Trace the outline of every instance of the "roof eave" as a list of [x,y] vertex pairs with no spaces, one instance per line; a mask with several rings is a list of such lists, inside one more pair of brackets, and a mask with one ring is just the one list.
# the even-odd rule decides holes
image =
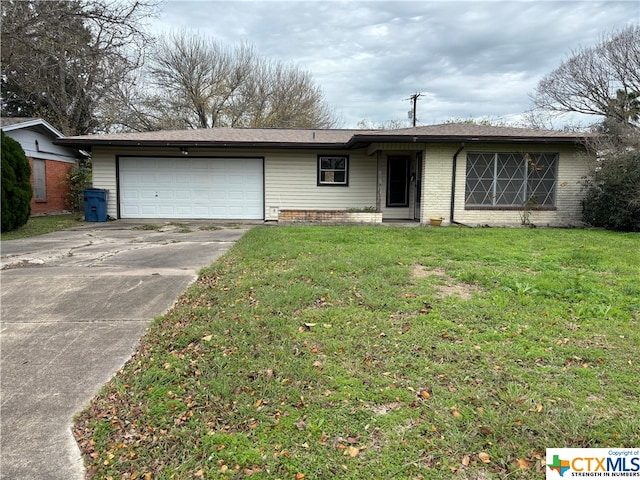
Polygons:
[[170,147],[179,148],[183,147],[190,148],[260,148],[279,149],[302,148],[341,149],[345,148],[345,143],[293,142],[250,142],[240,141],[236,142],[232,141],[170,141],[104,140],[78,139],[62,138],[54,141],[55,144],[67,146],[73,146],[77,148],[96,147],[134,147],[165,148]]
[[532,136],[494,136],[460,135],[415,135],[411,136],[383,135],[354,135],[346,145],[351,148],[358,146],[367,145],[373,143],[526,143],[549,144],[583,144],[587,138],[579,136],[572,137]]
[[2,126],[2,130],[6,132],[23,129],[30,128],[39,128],[52,136],[52,138],[59,138],[64,137],[62,133],[46,121],[43,119],[35,119],[24,121],[19,123],[15,123],[10,125]]
[[230,148],[239,149],[246,148],[281,149],[347,149],[362,148],[374,143],[463,143],[471,144],[476,143],[561,144],[584,144],[588,136],[569,136],[565,137],[543,136],[509,136],[447,135],[383,135],[355,134],[347,142],[286,142],[234,141],[144,140],[119,140],[75,138],[57,138],[53,143],[60,145],[84,149],[95,147],[136,147],[159,148]]

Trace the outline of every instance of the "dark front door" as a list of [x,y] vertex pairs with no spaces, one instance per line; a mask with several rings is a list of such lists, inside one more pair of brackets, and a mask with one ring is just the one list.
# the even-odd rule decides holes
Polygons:
[[410,164],[410,156],[403,155],[397,156],[389,156],[387,159],[387,196],[386,207],[408,207],[409,203],[409,186]]

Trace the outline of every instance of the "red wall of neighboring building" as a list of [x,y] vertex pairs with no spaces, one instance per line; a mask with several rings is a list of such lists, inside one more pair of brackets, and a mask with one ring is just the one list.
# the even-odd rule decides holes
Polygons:
[[[31,199],[31,215],[54,214],[62,213],[68,210],[65,204],[65,198],[68,188],[64,183],[66,174],[72,169],[74,165],[70,163],[50,160],[45,160],[46,190],[46,199],[40,200]],[[33,172],[33,159],[29,157],[29,161]],[[32,172],[31,181],[32,186],[34,186],[34,179]]]

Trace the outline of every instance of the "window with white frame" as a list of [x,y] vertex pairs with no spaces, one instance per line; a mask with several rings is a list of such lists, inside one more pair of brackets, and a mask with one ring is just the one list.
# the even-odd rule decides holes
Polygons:
[[339,186],[348,186],[348,163],[349,157],[346,155],[318,155],[318,172],[317,183],[318,185]]
[[527,206],[554,207],[556,192],[558,153],[504,153],[472,152],[467,154],[465,207],[478,207],[511,208]]

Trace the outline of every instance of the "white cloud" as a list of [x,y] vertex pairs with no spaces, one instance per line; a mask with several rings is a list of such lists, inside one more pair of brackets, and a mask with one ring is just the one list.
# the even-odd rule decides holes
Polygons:
[[592,45],[609,33],[631,23],[640,23],[640,4],[639,0],[453,1],[265,1],[169,1],[163,4],[161,17],[153,22],[153,30],[192,29],[227,44],[250,41],[262,55],[296,65],[309,72],[324,91],[327,101],[343,118],[345,127],[355,127],[361,118],[377,124],[390,120],[405,120],[411,105],[407,99],[412,93],[423,92],[418,104],[418,116],[422,123],[437,123],[453,118],[515,117],[531,107],[528,96],[542,76],[551,71],[575,49]]

